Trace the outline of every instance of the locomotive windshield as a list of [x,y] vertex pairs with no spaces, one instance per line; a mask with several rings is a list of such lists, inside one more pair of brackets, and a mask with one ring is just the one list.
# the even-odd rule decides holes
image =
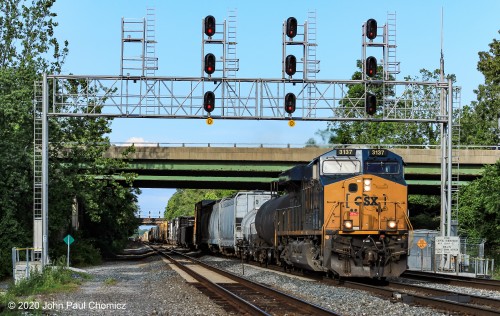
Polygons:
[[360,161],[356,160],[327,160],[323,162],[322,169],[323,174],[341,174],[360,173],[361,169]]
[[366,173],[385,174],[397,174],[400,172],[399,165],[397,162],[391,161],[368,161],[366,162],[365,171]]

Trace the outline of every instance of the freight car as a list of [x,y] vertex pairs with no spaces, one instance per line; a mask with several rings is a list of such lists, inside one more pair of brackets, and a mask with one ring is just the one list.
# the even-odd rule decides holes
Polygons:
[[[268,192],[256,193],[243,193],[222,201],[202,201],[197,203],[195,213],[195,243],[197,247],[267,263],[328,273],[340,277],[360,277],[383,278],[390,276],[399,276],[407,267],[408,242],[411,226],[408,218],[407,187],[404,177],[404,163],[401,157],[387,149],[365,149],[344,148],[332,150],[316,158],[307,165],[299,165],[281,174],[279,184],[285,193],[279,197]],[[241,213],[224,210],[232,204],[237,204],[238,196],[249,196],[255,194],[255,199],[248,203]]]
[[256,212],[264,203],[272,198],[272,193],[263,191],[247,191],[243,192],[239,192],[232,196],[217,201],[209,200],[205,200],[196,204],[195,209],[195,223],[194,225],[196,246],[226,255],[238,255],[241,249],[239,247],[243,239],[242,224],[243,218],[250,212]]
[[190,248],[193,247],[193,242],[194,216],[182,216],[174,219],[168,222],[167,243],[174,245],[186,247]]
[[160,242],[159,228],[158,226],[154,226],[150,228],[148,236],[148,241],[152,243]]

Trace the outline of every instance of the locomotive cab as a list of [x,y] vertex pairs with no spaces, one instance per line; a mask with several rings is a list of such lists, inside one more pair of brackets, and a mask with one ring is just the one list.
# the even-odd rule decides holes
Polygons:
[[318,162],[321,166],[320,177],[324,187],[325,219],[325,231],[324,240],[330,259],[331,269],[341,276],[358,276],[375,277],[398,276],[406,269],[406,258],[408,247],[408,234],[411,226],[407,215],[407,187],[404,177],[404,164],[401,157],[385,149],[370,149],[366,150],[350,149],[339,149],[331,155],[320,157]]

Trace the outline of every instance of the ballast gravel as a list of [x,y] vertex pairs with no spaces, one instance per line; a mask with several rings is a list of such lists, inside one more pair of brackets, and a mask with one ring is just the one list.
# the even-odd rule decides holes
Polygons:
[[[72,292],[49,295],[38,300],[52,309],[43,309],[45,315],[228,315],[227,312],[194,287],[188,283],[165,263],[159,256],[152,256],[145,259],[133,261],[119,261],[109,262],[86,270],[93,278],[84,282],[80,288]],[[423,306],[412,306],[399,302],[390,302],[362,291],[330,286],[287,274],[266,270],[248,265],[243,265],[241,261],[209,256],[204,256],[201,260],[234,273],[281,290],[343,315],[359,315],[366,316],[375,315],[393,316],[405,315],[426,316],[449,315]]]
[[91,275],[92,279],[84,282],[80,288],[70,293],[62,293],[48,296],[38,299],[40,303],[52,308],[43,310],[44,314],[53,315],[170,315],[228,315],[223,309],[194,287],[190,285],[164,262],[159,256],[152,256],[141,260],[133,261],[119,261],[107,262],[101,265],[86,269],[87,273]]
[[276,288],[322,307],[347,316],[376,316],[380,315],[389,316],[409,315],[420,316],[433,316],[450,315],[435,310],[424,307],[412,306],[404,303],[398,302],[393,303],[387,300],[376,297],[366,292],[362,291],[338,287],[333,287],[314,281],[307,280],[289,275],[256,268],[248,265],[244,265],[236,260],[230,260],[216,257],[206,256],[200,260],[217,267],[221,268],[238,275],[243,275],[247,278],[265,284],[271,287]]

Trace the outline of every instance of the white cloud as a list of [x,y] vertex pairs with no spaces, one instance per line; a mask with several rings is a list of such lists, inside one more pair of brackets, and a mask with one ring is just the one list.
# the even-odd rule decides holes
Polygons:
[[134,146],[139,147],[153,147],[157,146],[157,144],[152,142],[145,141],[144,138],[140,137],[131,137],[126,141],[124,145],[127,146],[134,144]]

